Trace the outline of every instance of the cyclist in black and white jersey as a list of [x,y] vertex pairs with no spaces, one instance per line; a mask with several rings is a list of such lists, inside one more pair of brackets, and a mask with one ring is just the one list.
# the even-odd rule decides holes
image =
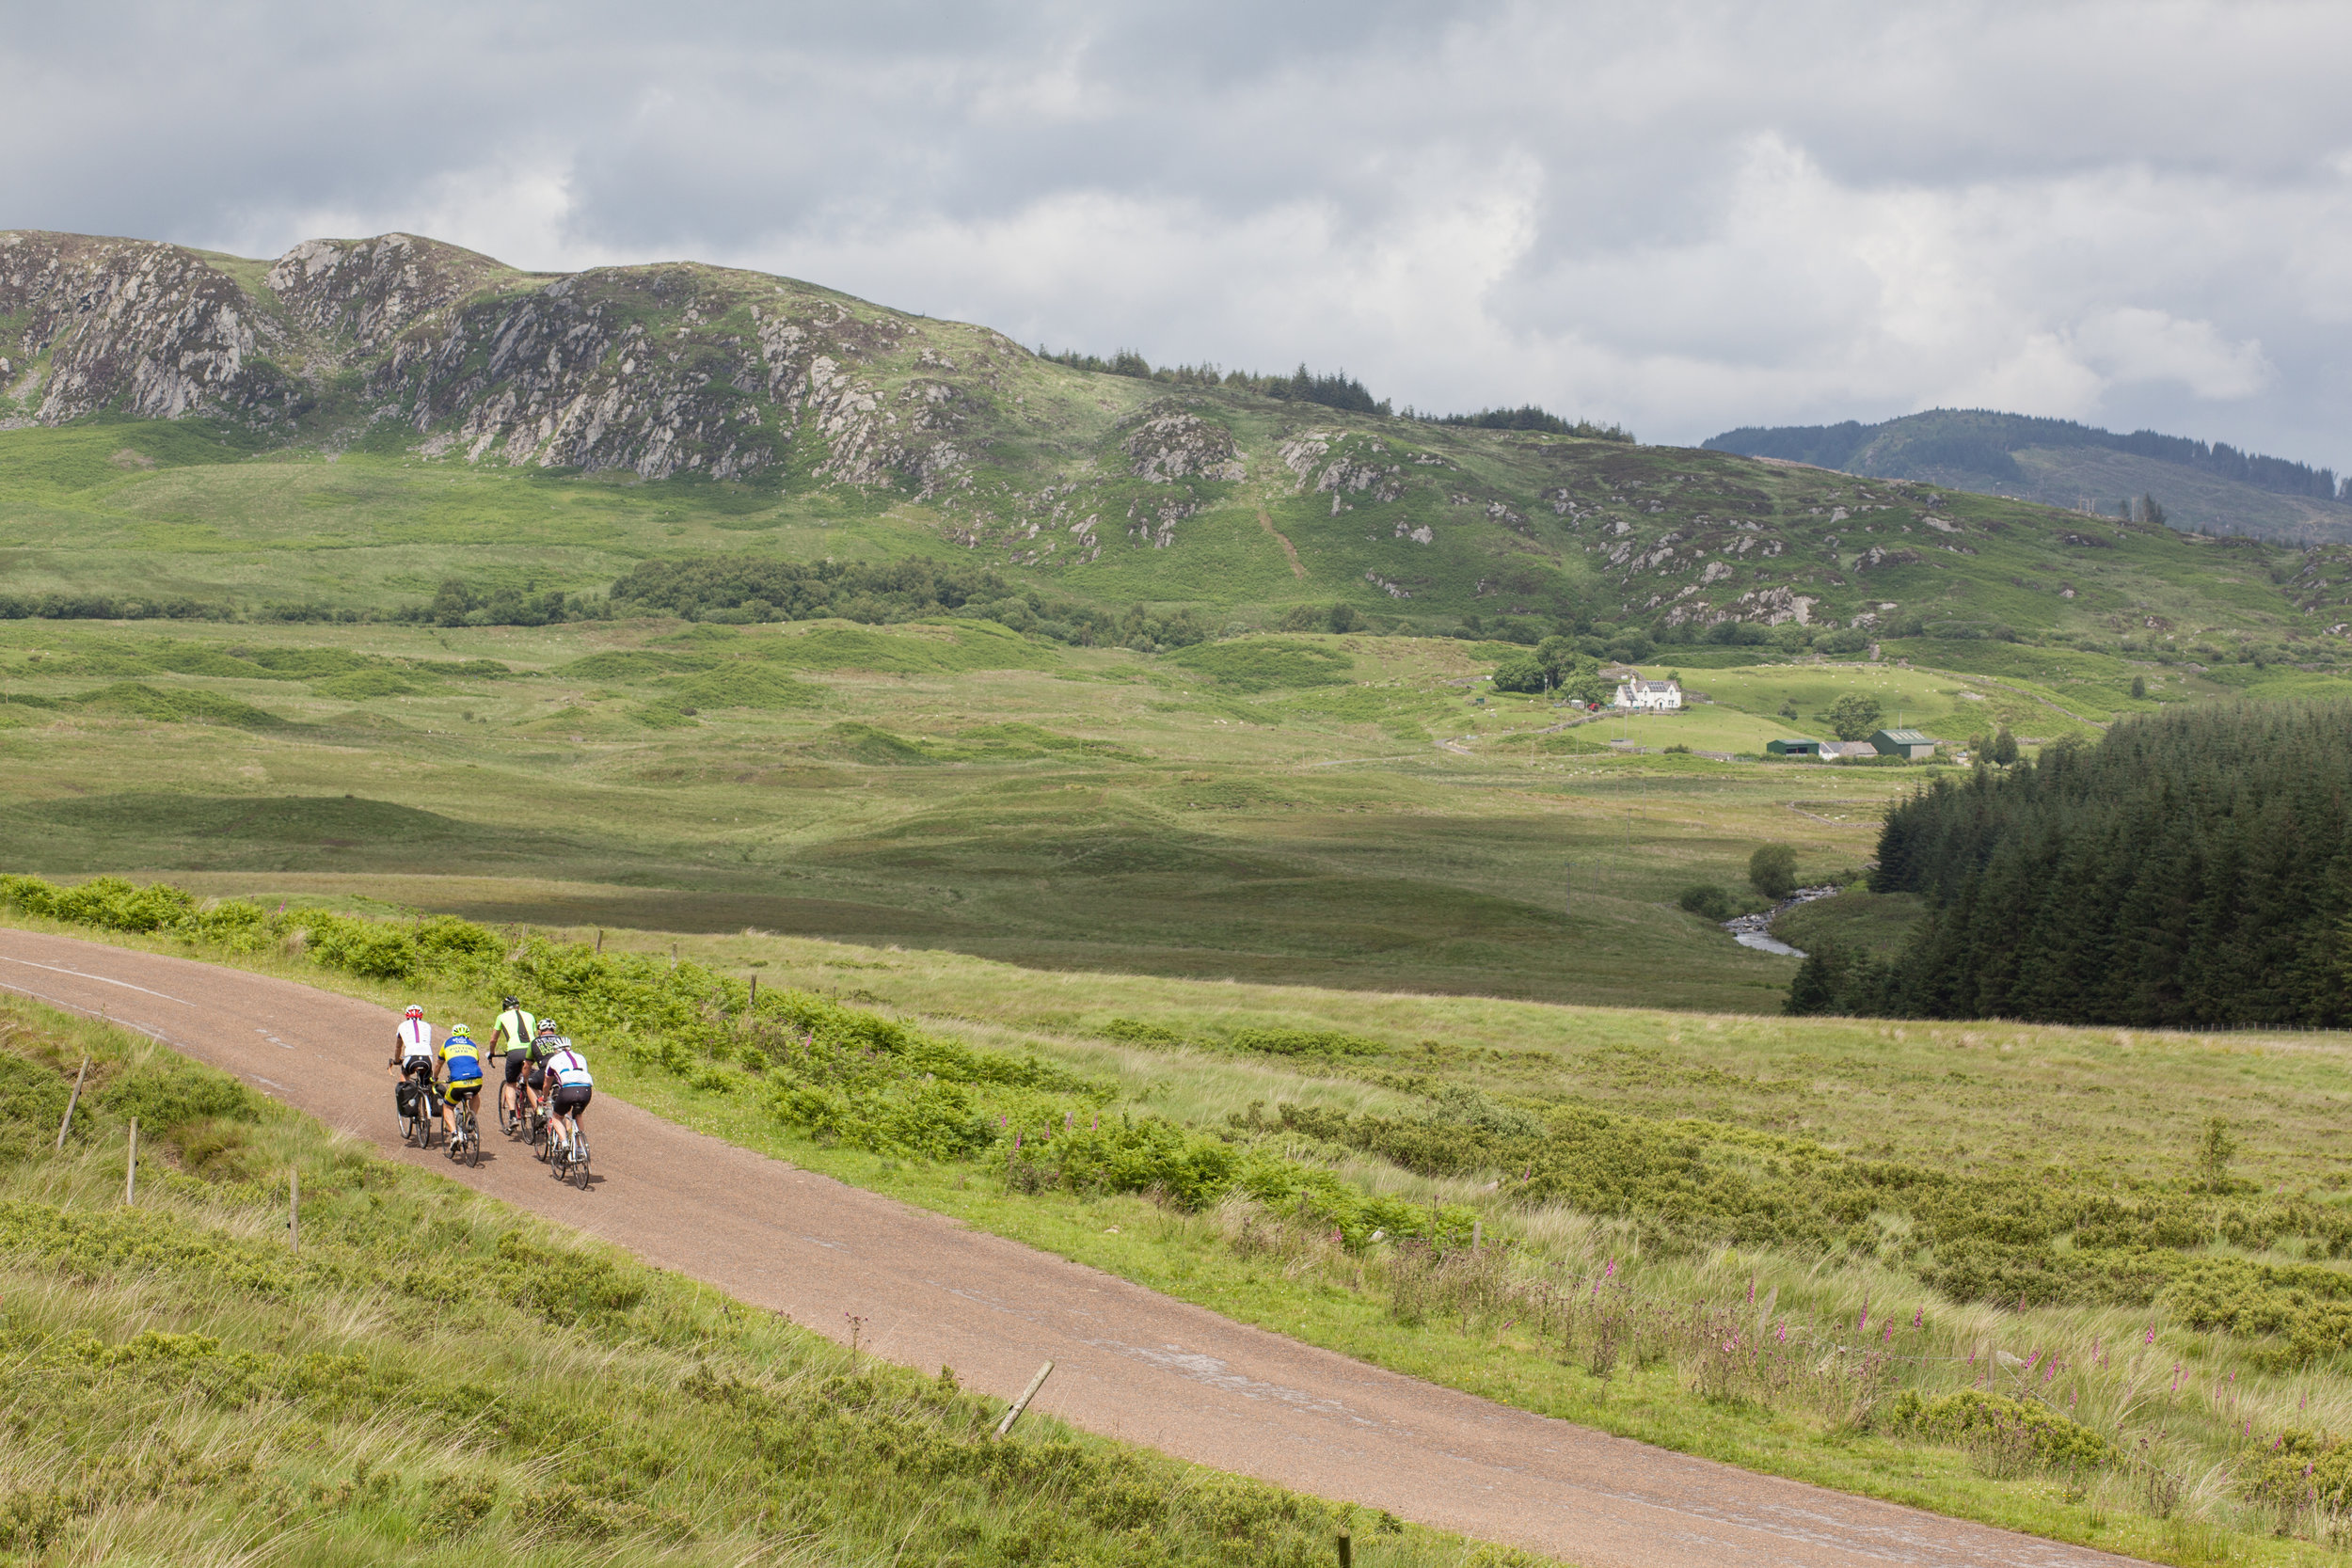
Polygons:
[[593,1097],[593,1080],[583,1057],[567,1038],[546,1057],[544,1071],[550,1101],[549,1137],[553,1143],[568,1148],[569,1132],[564,1120],[567,1116],[577,1125]]

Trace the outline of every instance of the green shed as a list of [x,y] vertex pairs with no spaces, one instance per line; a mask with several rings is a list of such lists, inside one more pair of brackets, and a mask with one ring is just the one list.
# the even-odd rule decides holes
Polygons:
[[1792,737],[1769,739],[1765,747],[1766,753],[1773,755],[1807,755],[1820,756],[1823,743],[1816,739]]
[[1939,742],[1914,729],[1883,729],[1870,736],[1870,744],[1879,754],[1907,757],[1913,760],[1923,760],[1932,757]]

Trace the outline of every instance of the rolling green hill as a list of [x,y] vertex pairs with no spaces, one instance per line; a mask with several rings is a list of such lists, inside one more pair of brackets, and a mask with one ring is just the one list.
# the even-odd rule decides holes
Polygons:
[[2068,421],[1975,410],[1938,409],[1870,425],[1849,421],[1834,426],[1742,428],[1708,439],[1707,449],[1801,463],[1883,479],[1905,479],[2104,515],[2125,515],[2140,498],[2153,497],[2173,527],[2200,532],[2265,538],[2306,546],[2352,539],[2352,478],[2342,482],[2329,470],[2143,430],[2124,436]]
[[[760,567],[770,582],[660,608],[741,621],[832,612],[868,623],[956,610],[1073,641],[1182,642],[1228,626],[1305,625],[1534,639],[1548,632],[1684,640],[1739,626],[1852,633],[1855,649],[1889,630],[2286,645],[2306,661],[2337,645],[2312,560],[2251,543],[2224,550],[2169,530],[1914,483],[1588,435],[1475,428],[1298,401],[1290,383],[1153,371],[1130,355],[1099,371],[1034,355],[988,328],[904,314],[794,280],[686,262],[539,276],[412,235],[308,243],[269,263],[140,242],[22,231],[0,234],[0,612],[528,623],[601,613],[637,568]],[[778,569],[869,574],[813,611],[769,598]]]

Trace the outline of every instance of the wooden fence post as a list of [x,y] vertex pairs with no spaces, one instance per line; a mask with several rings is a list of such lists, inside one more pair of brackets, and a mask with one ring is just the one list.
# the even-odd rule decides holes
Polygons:
[[1008,1435],[1017,1418],[1021,1416],[1053,1370],[1055,1363],[1049,1359],[1042,1366],[1018,1399],[1014,1402],[994,1430],[993,1436],[1001,1440]]
[[129,1138],[126,1156],[126,1185],[124,1201],[127,1207],[135,1202],[135,1169],[137,1136],[137,1121],[135,1116],[129,1121]]
[[596,933],[596,953],[600,956],[604,942],[604,932],[603,928],[598,928]]
[[1352,1539],[1349,1532],[1343,1531],[1337,1535],[1338,1560],[1342,1568],[1353,1568]]
[[61,1152],[74,1112],[84,1082],[89,1056],[86,1051],[65,1112],[56,1142],[56,1151]]

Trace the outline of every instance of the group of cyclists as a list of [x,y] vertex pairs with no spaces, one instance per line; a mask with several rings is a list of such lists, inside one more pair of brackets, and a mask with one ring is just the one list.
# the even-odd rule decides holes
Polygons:
[[[546,1109],[551,1148],[567,1152],[593,1095],[593,1080],[583,1056],[552,1019],[538,1019],[524,1009],[516,997],[507,995],[493,1028],[494,1048],[503,1053],[503,1080],[500,1086],[501,1106],[507,1121]],[[463,1023],[449,1028],[437,1049],[421,1006],[409,1005],[397,1029],[390,1064],[395,1083],[415,1084],[419,1096],[437,1099],[450,1147],[454,1150],[459,1115],[473,1108],[486,1079],[483,1051]],[[428,1114],[421,1102],[417,1115]]]

